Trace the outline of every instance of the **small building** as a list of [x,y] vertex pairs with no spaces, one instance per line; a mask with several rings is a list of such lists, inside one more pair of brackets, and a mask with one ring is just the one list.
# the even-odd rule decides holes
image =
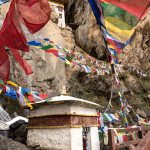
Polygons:
[[58,16],[58,26],[62,28],[64,28],[66,26],[65,21],[65,14],[64,7],[68,2],[68,0],[49,0],[49,2],[54,8]]
[[102,107],[100,105],[86,100],[76,98],[69,96],[64,96],[63,95],[59,96],[53,97],[51,101],[46,103],[38,103],[34,104],[34,109],[30,111],[28,127],[27,141],[27,145],[30,146],[35,147],[39,147],[40,149],[71,150],[98,150],[100,149],[98,132],[98,120],[97,109],[99,109]]

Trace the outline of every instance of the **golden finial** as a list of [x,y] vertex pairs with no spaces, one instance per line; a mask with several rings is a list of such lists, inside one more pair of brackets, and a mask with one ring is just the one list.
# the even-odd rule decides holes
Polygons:
[[66,87],[64,85],[62,88],[61,95],[67,95],[66,91]]

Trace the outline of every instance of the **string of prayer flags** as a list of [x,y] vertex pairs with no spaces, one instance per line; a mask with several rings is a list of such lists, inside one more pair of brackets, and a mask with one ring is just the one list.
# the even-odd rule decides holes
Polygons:
[[[65,61],[66,64],[70,65],[72,63],[77,66],[77,65],[84,69],[85,72],[88,73],[92,72],[92,70],[95,72],[97,72],[97,75],[108,75],[112,72],[109,70],[101,70],[91,67],[88,66],[83,64],[78,63],[78,61],[70,59],[71,58],[66,57],[66,58],[61,56],[63,55],[63,54],[57,51],[59,50],[55,49],[54,48],[52,45],[47,45],[39,48],[41,48],[41,49],[46,51],[46,52],[54,54],[55,56],[60,58]],[[34,44],[36,45],[33,44],[37,42],[35,41],[32,41],[28,42],[28,44],[36,47],[38,45]],[[40,45],[40,43],[37,44]],[[104,68],[106,68],[105,66]]]
[[[51,45],[49,46],[53,47],[45,51],[51,53],[52,53],[56,56],[58,57],[58,55],[65,55],[57,51],[61,49],[63,50],[63,51],[68,53],[69,54],[76,54],[78,59],[79,57],[80,59],[85,58],[91,59],[91,63],[95,63],[96,66],[100,68],[100,66],[103,70],[103,68],[107,69],[105,68],[111,68],[108,62],[104,62],[100,60],[97,60],[89,55],[88,54],[84,55],[80,55],[77,53],[61,47],[55,44],[54,43],[54,42],[47,38],[41,37],[43,36],[38,36],[34,35],[37,40],[38,38],[44,40],[49,43],[51,43]],[[121,62],[117,60],[114,60],[113,58],[114,63],[112,64],[116,66],[115,70],[118,71],[122,70],[121,69],[121,67],[129,66],[130,68],[130,66],[126,64],[125,66],[122,62]],[[38,48],[44,47],[44,43],[43,43],[36,41],[32,41],[28,42],[29,45],[36,46]],[[105,73],[104,74],[99,70],[97,70],[91,67],[91,69],[96,72],[97,72],[98,75],[102,75],[107,74],[106,75],[110,74],[110,70],[105,70]],[[150,74],[146,72],[143,74],[140,75],[144,76],[149,76]],[[68,61],[70,61],[76,65],[77,65],[76,63],[70,60]],[[140,72],[143,73],[143,71]],[[28,33],[27,30],[26,32]]]
[[0,90],[3,90],[7,96],[17,99],[19,99],[20,102],[22,106],[27,106],[31,108],[31,109],[33,108],[32,105],[33,104],[37,102],[33,99],[35,98],[40,100],[41,101],[45,100],[46,101],[50,101],[51,99],[48,95],[44,94],[40,94],[38,93],[25,88],[23,88],[19,86],[13,82],[11,81],[7,81],[7,83],[16,87],[20,89],[16,90],[15,90],[3,84],[4,83],[3,80],[0,79]]
[[[52,40],[51,45],[48,45],[44,46],[43,43],[36,41],[32,41],[28,42],[28,44],[34,46],[39,46],[36,48],[43,48],[41,49],[46,50],[46,52],[52,53],[56,56],[58,57],[58,55],[65,55],[57,51],[61,49],[63,50],[63,51],[68,53],[69,54],[75,54],[78,56],[76,57],[81,59],[83,58],[87,58],[91,59],[91,63],[96,63],[94,64],[100,68],[101,67],[103,69],[111,68],[108,62],[103,62],[99,60],[94,59],[94,58],[89,55],[87,56],[86,54],[85,56],[83,55],[79,56],[79,54],[75,52],[73,52],[67,49],[61,47],[57,45],[56,46]],[[106,75],[110,74],[110,70],[105,70],[105,73],[104,73],[99,70],[95,70],[95,73],[96,71],[98,75],[103,75],[107,74]],[[119,68],[125,66],[122,62],[118,62],[120,63],[119,65],[113,64],[116,65],[117,68],[116,68],[119,72],[121,69]],[[47,38],[42,38],[44,41],[45,39],[45,41],[50,43],[51,40]],[[73,62],[74,61],[68,60],[70,61],[74,63],[75,65],[77,64]],[[37,39],[38,38],[40,37],[35,35]],[[91,67],[92,71],[94,68]],[[117,63],[118,63],[117,59],[116,62]]]
[[138,116],[140,115],[135,115],[137,116],[137,120],[140,125],[145,126],[143,125],[148,125],[146,121],[146,120],[141,117]]
[[129,69],[133,72],[137,72],[135,73],[144,77],[149,77],[150,75],[150,73],[148,72],[146,72],[142,70],[140,70],[134,67],[130,67],[132,66],[125,64],[127,65],[123,65],[124,68],[128,68]]
[[[68,54],[73,54],[77,55],[78,60],[79,59],[83,59],[83,58],[87,59],[87,58],[91,60],[91,63],[95,63],[95,65],[100,67],[102,64],[103,66],[101,67],[105,68],[110,68],[110,66],[108,62],[104,62],[100,60],[97,60],[89,55],[88,54],[82,55],[76,52],[74,52],[70,50],[63,48],[62,47],[55,44],[54,42],[47,38],[42,38],[42,40],[46,40],[45,41],[49,43],[47,44],[51,43],[51,45],[47,45],[42,47],[43,46],[41,46],[43,50],[46,50],[48,48],[58,50],[62,49],[62,50]],[[30,45],[35,46],[37,45],[36,43],[37,41],[31,41],[27,43]],[[37,39],[38,38],[40,37],[35,35]],[[44,43],[41,43],[41,45],[44,45]],[[38,41],[39,44],[40,46],[40,44]],[[35,45],[34,44],[35,42]]]

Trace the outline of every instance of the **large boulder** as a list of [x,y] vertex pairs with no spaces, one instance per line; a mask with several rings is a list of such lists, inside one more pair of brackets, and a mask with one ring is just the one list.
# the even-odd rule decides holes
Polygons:
[[0,150],[29,150],[25,145],[20,143],[7,138],[2,137],[1,135],[0,137]]
[[73,1],[75,0],[70,0],[66,11],[66,20],[68,24],[71,23],[75,23],[79,25],[79,26],[75,32],[75,36],[76,42],[79,46],[91,55],[97,58],[107,58],[105,57],[106,53],[106,50],[103,38],[100,30],[98,24],[97,26],[96,20],[94,16],[91,8],[88,2],[88,1],[79,0]]
[[147,118],[149,118],[150,116],[150,109],[149,109],[145,107],[140,107],[142,108],[137,108],[136,111],[136,113],[142,117]]
[[10,126],[9,137],[14,140],[25,144],[26,143],[27,133],[27,127],[28,119],[27,119],[23,117],[19,116],[17,117],[16,117],[10,121],[5,124],[11,125]]

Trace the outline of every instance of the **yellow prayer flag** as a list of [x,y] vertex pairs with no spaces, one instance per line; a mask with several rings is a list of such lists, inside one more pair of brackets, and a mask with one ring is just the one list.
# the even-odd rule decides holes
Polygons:
[[118,119],[119,117],[117,113],[116,112],[115,115]]
[[27,101],[26,97],[24,97],[26,105],[31,109],[33,109],[33,106],[29,103]]
[[139,121],[139,123],[141,123],[145,125],[146,125],[148,124],[142,121]]
[[36,46],[35,47],[39,49],[42,47]]
[[124,118],[126,124],[127,122],[128,124],[127,118]]
[[20,86],[11,81],[7,81],[7,83],[12,85],[16,87],[18,87]]
[[[107,29],[107,30],[110,34],[116,38],[121,42],[123,43],[127,41],[133,34],[135,30],[134,28],[133,28],[129,25],[124,22],[117,19],[113,17],[107,17],[103,20],[105,21],[105,25]],[[116,24],[118,24],[124,27],[126,29],[120,29],[119,26],[118,28]]]
[[1,94],[3,90],[0,90],[0,94]]

